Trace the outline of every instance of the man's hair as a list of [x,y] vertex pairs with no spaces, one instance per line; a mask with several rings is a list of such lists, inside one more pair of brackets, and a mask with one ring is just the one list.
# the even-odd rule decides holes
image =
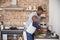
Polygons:
[[38,6],[38,11],[42,10],[43,12],[43,10],[42,6]]

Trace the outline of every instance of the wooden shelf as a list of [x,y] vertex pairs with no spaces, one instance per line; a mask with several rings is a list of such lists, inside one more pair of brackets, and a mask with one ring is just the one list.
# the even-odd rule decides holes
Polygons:
[[36,12],[36,10],[25,10],[22,8],[6,8],[0,7],[0,10],[9,10],[13,11],[11,10],[16,10],[28,12]]
[[23,10],[23,8],[8,8],[0,7],[0,10]]
[[36,10],[24,10],[22,11],[31,12],[36,12]]

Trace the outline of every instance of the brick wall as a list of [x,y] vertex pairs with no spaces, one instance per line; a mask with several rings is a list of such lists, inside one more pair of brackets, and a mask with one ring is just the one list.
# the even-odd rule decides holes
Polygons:
[[3,7],[11,6],[11,0],[1,0],[0,2],[0,6]]
[[4,25],[9,26],[23,26],[23,22],[27,22],[25,21],[29,18],[28,17],[29,12],[22,12],[15,10],[17,11],[6,11],[6,9],[3,15],[3,19]]
[[[12,10],[14,11],[10,10],[2,10],[1,12],[0,10],[0,14],[3,15],[0,19],[4,22],[4,25],[7,26],[23,26],[23,22],[26,22],[28,18],[28,15],[32,12],[28,11],[23,11],[25,12],[18,10]],[[47,12],[48,8],[48,0],[28,0],[30,1],[26,0],[17,0],[18,4],[17,2],[17,5],[24,8],[24,9],[28,9],[27,8],[30,4],[32,7],[35,6],[36,6],[36,7],[40,5],[43,6],[44,10],[45,8]],[[2,4],[1,6],[5,6],[6,7],[11,4],[9,1],[7,2],[6,1],[5,5]],[[10,4],[9,5],[9,3],[10,3]],[[2,18],[3,19],[1,19],[1,18]],[[7,5],[6,4],[7,3]]]

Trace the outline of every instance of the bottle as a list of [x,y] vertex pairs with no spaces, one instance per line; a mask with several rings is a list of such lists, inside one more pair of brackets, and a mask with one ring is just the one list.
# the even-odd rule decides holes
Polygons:
[[3,25],[1,25],[1,30],[3,30]]
[[3,22],[1,20],[0,25],[1,30],[3,30]]
[[0,23],[0,31],[1,29],[1,21]]
[[36,6],[33,6],[33,10],[36,10]]
[[28,7],[28,10],[32,10],[32,6],[30,4]]

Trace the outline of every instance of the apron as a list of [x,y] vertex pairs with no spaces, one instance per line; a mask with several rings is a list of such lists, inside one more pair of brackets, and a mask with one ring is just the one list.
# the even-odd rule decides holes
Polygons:
[[36,28],[37,27],[32,26],[32,22],[30,25],[26,30],[26,31],[23,32],[24,40],[34,40],[33,33],[35,32]]
[[31,34],[33,34],[35,32],[36,28],[37,27],[32,26],[32,22],[29,27],[28,27],[26,31]]

